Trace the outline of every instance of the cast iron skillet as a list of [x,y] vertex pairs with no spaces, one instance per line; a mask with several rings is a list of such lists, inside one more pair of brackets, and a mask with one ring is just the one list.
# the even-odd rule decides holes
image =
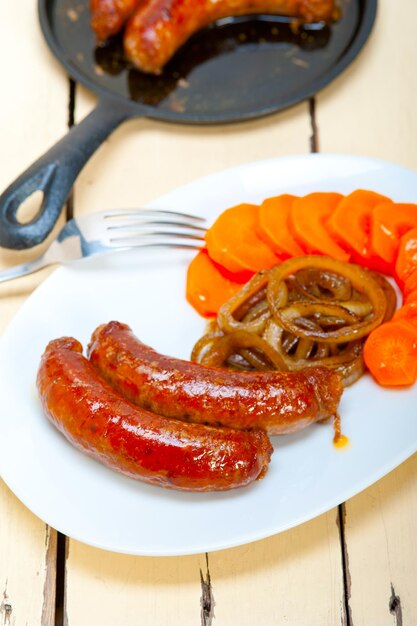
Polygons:
[[[96,108],[7,188],[0,198],[0,246],[17,249],[32,247],[44,240],[54,226],[79,172],[92,154],[117,126],[129,118],[143,116],[170,122],[207,125],[242,121],[272,113],[310,97],[327,84],[352,62],[369,36],[375,19],[377,0],[340,0],[342,19],[329,27],[319,24],[307,26],[294,33],[288,20],[266,16],[248,19],[226,20],[195,35],[177,54],[160,77],[148,76],[128,66],[123,57],[120,39],[116,37],[106,47],[97,49],[89,25],[88,0],[39,0],[38,5],[41,28],[51,50],[72,77],[96,93],[99,98]],[[38,213],[29,223],[19,223],[17,211],[22,202],[37,190],[43,191],[43,201]]]

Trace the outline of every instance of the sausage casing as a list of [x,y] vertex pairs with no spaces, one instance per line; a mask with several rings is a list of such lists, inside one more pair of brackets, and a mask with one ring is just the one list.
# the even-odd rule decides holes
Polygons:
[[143,4],[144,0],[90,0],[91,27],[100,41],[104,41],[113,35],[117,34],[123,27],[127,20],[137,8]]
[[244,486],[261,477],[266,471],[273,450],[266,434],[262,431],[250,432],[185,423],[157,415],[139,408],[114,392],[82,354],[82,345],[74,339],[65,337],[50,342],[42,358],[37,377],[38,392],[45,412],[54,425],[78,448],[112,468],[130,477],[165,487],[191,491],[225,490]]
[[124,46],[127,57],[140,69],[145,72],[158,74],[173,55],[193,33],[217,20],[228,17],[255,14],[275,14],[293,17],[306,22],[329,21],[334,13],[334,0],[172,0],[149,0],[139,7],[128,21],[124,38]]
[[343,389],[339,374],[326,368],[309,368],[295,372],[235,372],[210,367],[161,355],[137,339],[127,325],[115,321],[99,327],[94,333],[89,348],[89,359],[96,369],[116,390],[136,404],[161,415],[183,420],[242,429],[260,428],[273,435],[287,433],[299,430],[314,422],[324,420],[335,415]]

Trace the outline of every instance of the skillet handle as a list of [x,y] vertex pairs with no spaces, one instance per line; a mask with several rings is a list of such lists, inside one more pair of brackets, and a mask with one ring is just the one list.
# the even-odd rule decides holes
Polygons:
[[[90,157],[111,133],[116,128],[125,120],[135,115],[133,107],[108,100],[102,99],[94,110],[23,173],[0,195],[0,246],[13,249],[22,249],[29,248],[43,241],[53,228],[69,195],[73,185],[80,171]],[[17,211],[24,200],[37,190],[43,191],[43,201],[37,214],[30,222],[23,224],[17,220]]]

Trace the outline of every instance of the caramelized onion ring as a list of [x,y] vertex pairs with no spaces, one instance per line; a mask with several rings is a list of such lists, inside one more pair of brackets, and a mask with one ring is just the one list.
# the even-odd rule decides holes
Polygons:
[[203,359],[208,351],[212,346],[218,338],[224,336],[224,333],[218,330],[207,333],[202,337],[201,337],[194,346],[191,355],[191,361],[198,362],[202,362],[201,359]]
[[257,335],[246,331],[236,331],[218,338],[215,343],[213,342],[198,360],[199,363],[215,367],[221,367],[226,363],[229,357],[243,349],[252,349],[258,351],[261,355],[265,355],[273,367],[280,370],[288,370],[285,362],[277,351],[273,348],[263,339]]
[[376,272],[372,272],[372,276],[383,290],[386,300],[387,306],[385,315],[383,321],[384,322],[391,320],[396,310],[397,306],[397,297],[394,289],[389,281],[385,277],[380,274]]
[[[303,293],[307,298],[321,300],[329,299],[341,301],[347,300],[351,297],[352,289],[350,282],[346,277],[339,275],[320,269],[310,267],[298,271],[295,278]],[[331,295],[326,297],[326,291]]]
[[306,367],[325,366],[338,371],[341,375],[344,386],[348,386],[360,378],[365,371],[365,367],[362,354],[362,340],[349,343],[345,350],[333,356],[321,356],[322,353],[318,351],[313,359],[298,359],[286,354],[282,346],[282,339],[284,330],[275,320],[271,320],[268,324],[264,334],[265,341],[273,347],[280,355],[289,370],[298,370]]
[[[342,343],[355,340],[366,335],[383,321],[387,306],[384,291],[370,273],[357,266],[344,263],[328,257],[306,256],[289,260],[270,270],[269,281],[267,289],[267,297],[270,308],[277,322],[290,332],[294,332],[300,336],[324,342]],[[290,314],[285,309],[279,296],[281,292],[281,286],[289,276],[294,275],[299,271],[310,267],[329,271],[344,277],[349,280],[353,288],[361,294],[365,295],[372,305],[372,313],[365,319],[341,328],[323,333],[302,329],[292,323],[294,316],[294,308]],[[324,304],[316,303],[320,307]]]
[[[348,340],[352,340],[353,337],[345,338],[346,334],[352,335],[352,328],[358,325],[358,317],[354,315],[342,307],[337,305],[319,302],[299,302],[279,309],[279,321],[283,328],[297,336],[316,341],[331,343],[331,342],[344,343]],[[327,327],[340,327],[336,330],[327,330]],[[315,322],[314,327],[311,327],[310,321]],[[363,336],[359,334],[358,337]]]
[[[262,290],[266,289],[269,279],[269,271],[260,272],[250,279],[250,281],[243,286],[241,290],[220,307],[217,320],[220,329],[227,333],[238,331],[244,331],[256,333],[260,333],[265,326],[266,322],[271,316],[269,309],[253,319],[248,319],[248,321],[242,321],[244,317],[253,305],[260,301],[263,296]],[[279,302],[286,302],[287,298],[287,290],[284,282],[283,286],[278,289]]]

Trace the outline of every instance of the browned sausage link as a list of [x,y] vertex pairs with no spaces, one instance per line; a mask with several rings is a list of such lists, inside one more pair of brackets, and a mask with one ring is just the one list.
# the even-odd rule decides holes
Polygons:
[[127,20],[139,6],[143,4],[145,0],[90,0],[91,27],[100,41],[104,41],[113,35],[117,34],[123,27]]
[[245,432],[223,428],[216,428],[168,419],[138,408],[112,390],[83,355],[80,343],[73,338],[63,338],[50,342],[43,356],[37,378],[38,391],[46,414],[55,425],[74,445],[93,457],[114,469],[133,478],[165,487],[194,491],[225,490],[245,486],[266,473],[272,450],[268,437],[263,431]]
[[124,41],[126,55],[138,68],[145,72],[158,74],[180,46],[196,31],[219,19],[227,17],[254,14],[277,14],[297,18],[306,22],[329,21],[332,17],[334,10],[334,0],[215,0],[148,0],[144,5],[138,8],[127,24]]
[[127,325],[114,321],[98,328],[93,335],[89,350],[90,361],[112,387],[136,404],[164,416],[190,421],[243,429],[261,428],[274,435],[296,431],[316,421],[327,419],[335,414],[342,392],[341,378],[338,374],[326,368],[310,368],[296,372],[236,372],[213,368],[161,355],[138,340]]

